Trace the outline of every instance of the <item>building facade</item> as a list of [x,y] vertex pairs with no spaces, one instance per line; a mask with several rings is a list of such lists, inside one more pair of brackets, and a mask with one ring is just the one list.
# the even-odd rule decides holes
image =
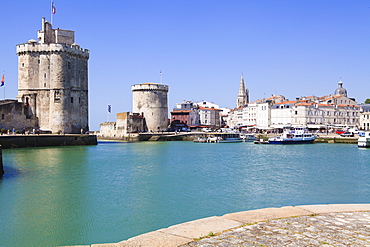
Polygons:
[[363,130],[369,131],[370,129],[370,104],[363,104],[362,106],[361,104],[360,117],[360,126],[359,128]]
[[89,50],[80,48],[74,41],[74,31],[56,29],[52,29],[52,25],[42,17],[42,29],[38,31],[38,41],[32,39],[23,44],[17,45],[16,50],[18,57],[18,93],[17,100],[23,103],[28,117],[38,120],[39,129],[53,132],[76,133],[80,133],[81,129],[85,131],[89,130],[88,123],[88,68]]
[[[360,114],[361,110],[354,98],[347,97],[347,90],[343,88],[343,82],[340,81],[334,95],[329,95],[321,97],[311,96],[298,98],[292,101],[286,100],[284,96],[278,95],[262,99],[237,108],[230,112],[227,122],[230,127],[254,127],[259,129],[280,128],[291,126],[304,126],[317,129],[324,128],[338,128],[344,126],[352,127],[368,126],[360,123]],[[361,119],[366,119],[366,116]]]

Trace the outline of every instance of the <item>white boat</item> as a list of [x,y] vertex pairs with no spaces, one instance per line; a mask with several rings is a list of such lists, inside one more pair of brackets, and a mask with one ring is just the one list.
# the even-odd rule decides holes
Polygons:
[[290,130],[286,129],[281,136],[270,138],[268,140],[269,144],[306,144],[313,143],[316,138],[313,134],[308,132],[305,127],[298,127],[293,130]]
[[199,138],[192,140],[195,142],[203,143],[207,142],[207,139],[203,137],[197,137]]
[[370,132],[359,132],[358,145],[359,146],[357,147],[368,148],[370,147]]
[[243,133],[241,134],[240,135],[240,136],[243,140],[245,142],[250,142],[255,141],[258,139],[253,135],[255,134],[251,134]]
[[218,133],[216,134],[212,134],[212,136],[208,137],[207,142],[222,143],[230,143],[241,142],[244,140],[240,137],[239,133]]

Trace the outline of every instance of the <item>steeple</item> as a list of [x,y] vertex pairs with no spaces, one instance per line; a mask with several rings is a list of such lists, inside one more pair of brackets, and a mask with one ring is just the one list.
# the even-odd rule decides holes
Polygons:
[[236,105],[237,109],[238,108],[247,104],[248,102],[249,104],[249,90],[245,88],[244,79],[243,73],[241,76],[239,90]]

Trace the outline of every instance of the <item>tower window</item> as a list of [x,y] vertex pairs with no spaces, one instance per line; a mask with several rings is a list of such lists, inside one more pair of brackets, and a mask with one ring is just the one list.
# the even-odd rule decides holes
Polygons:
[[3,121],[5,119],[5,115],[3,113],[1,117],[2,119]]
[[73,103],[73,97],[71,97],[71,103]]
[[67,64],[68,69],[72,68],[71,67],[71,63],[69,61]]
[[81,103],[81,100],[79,96],[79,103]]

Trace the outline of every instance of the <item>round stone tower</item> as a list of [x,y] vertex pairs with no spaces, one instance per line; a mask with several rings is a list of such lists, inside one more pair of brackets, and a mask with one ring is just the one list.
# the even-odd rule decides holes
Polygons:
[[38,126],[43,130],[48,130],[55,133],[61,131],[65,133],[80,133],[81,129],[88,131],[88,68],[89,50],[80,48],[74,41],[74,31],[58,29],[52,29],[51,23],[47,22],[44,17],[42,20],[42,29],[38,31],[38,41],[34,40],[30,40],[24,44],[17,45],[18,65],[18,101],[23,102],[27,113],[27,118],[34,118],[38,120]]
[[158,84],[154,83],[145,83],[141,84],[137,84],[132,86],[133,103],[133,113],[139,113],[145,117],[147,127],[149,131],[159,131],[166,130],[168,126],[168,110],[167,95],[169,88],[167,85]]

